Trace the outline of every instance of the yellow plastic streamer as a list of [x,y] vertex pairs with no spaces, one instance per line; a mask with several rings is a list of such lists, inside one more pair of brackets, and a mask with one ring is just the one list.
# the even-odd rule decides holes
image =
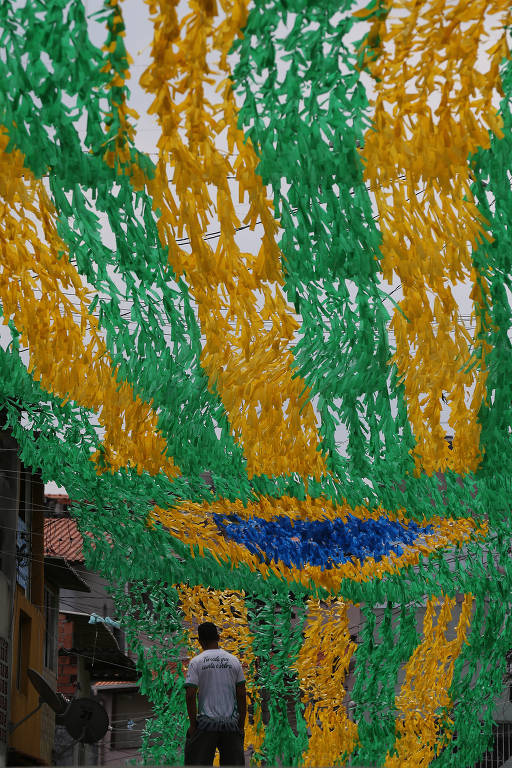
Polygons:
[[[396,740],[393,752],[386,757],[385,768],[426,768],[439,752],[439,736],[450,727],[451,721],[446,718],[441,722],[439,713],[442,708],[449,708],[451,704],[448,691],[452,681],[454,665],[464,643],[470,623],[473,597],[469,594],[464,597],[454,639],[446,638],[456,600],[447,597],[441,602],[434,598],[428,601],[424,621],[424,639],[414,652],[406,666],[404,682],[395,702],[399,714],[396,727]],[[437,624],[433,625],[437,612]]]
[[202,651],[197,639],[197,625],[205,620],[215,622],[221,636],[220,644],[223,649],[237,656],[243,664],[249,703],[249,715],[246,720],[245,741],[245,749],[252,747],[255,751],[259,750],[263,742],[265,729],[261,719],[260,695],[255,676],[255,658],[252,645],[252,638],[249,628],[243,593],[232,591],[218,591],[202,586],[190,587],[186,585],[179,585],[178,590],[186,626],[189,627],[189,644],[194,655]]
[[88,312],[89,302],[86,291],[76,270],[67,257],[66,248],[55,230],[56,213],[41,181],[36,179],[24,165],[23,156],[18,150],[6,152],[8,137],[4,130],[0,136],[0,203],[1,207],[0,234],[1,259],[0,274],[0,295],[5,320],[12,319],[28,348],[30,373],[50,392],[95,411],[105,433],[101,455],[95,454],[99,471],[130,466],[153,473],[163,470],[172,478],[180,471],[166,455],[166,442],[157,430],[157,417],[149,405],[135,395],[130,385],[116,380],[117,371],[110,364],[108,352],[99,333],[95,317]]
[[[222,0],[223,19],[215,26],[217,7],[213,0],[191,0],[189,14],[178,24],[175,1],[148,0],[154,20],[153,62],[141,78],[141,83],[155,98],[150,111],[157,115],[161,128],[157,176],[148,182],[155,208],[161,211],[160,233],[176,273],[184,272],[198,306],[201,329],[207,337],[201,358],[212,389],[217,391],[223,402],[235,437],[244,448],[249,476],[256,474],[280,475],[294,472],[317,477],[326,472],[324,459],[320,452],[315,415],[301,379],[293,376],[290,344],[298,325],[283,296],[280,252],[275,242],[277,225],[260,178],[256,175],[257,157],[251,144],[237,127],[237,114],[231,90],[227,54],[247,15],[245,0]],[[263,235],[258,255],[241,251],[234,234],[241,223],[236,213],[229,177],[237,189],[240,203],[248,199],[249,209],[242,224],[251,230],[261,224]],[[213,207],[218,213],[220,234],[213,241],[204,239]],[[216,148],[215,139],[226,131],[229,153],[237,153],[235,162]],[[213,104],[213,85],[220,75],[222,102]],[[176,237],[190,237],[190,254],[177,247]],[[208,57],[210,48],[221,53],[216,70]],[[166,181],[171,174],[172,189]]]
[[118,125],[117,133],[114,139],[107,140],[103,159],[109,167],[116,168],[118,174],[129,175],[135,189],[142,189],[146,181],[145,175],[138,165],[131,160],[130,147],[134,143],[135,135],[135,127],[129,120],[139,118],[138,112],[128,106],[124,87],[130,76],[129,66],[133,61],[129,53],[122,50],[122,55],[126,57],[126,66],[120,69],[114,59],[117,53],[117,46],[124,42],[125,33],[124,24],[120,0],[109,0],[108,4],[115,10],[111,24],[111,33],[117,38],[107,45],[102,48],[107,54],[107,60],[102,71],[114,73],[106,90],[117,89],[111,99],[112,112],[106,114],[105,122],[107,131],[114,120]]
[[[487,346],[478,339],[482,319],[481,308],[488,284],[480,274],[480,285],[471,263],[471,251],[487,233],[469,188],[471,178],[468,157],[480,147],[489,147],[489,129],[501,137],[501,122],[493,102],[500,88],[499,63],[507,52],[506,29],[509,22],[509,3],[505,0],[467,2],[403,0],[379,25],[380,55],[366,60],[377,85],[373,126],[367,133],[362,155],[378,207],[382,241],[382,266],[385,279],[391,280],[394,272],[401,282],[404,297],[391,322],[396,336],[396,363],[406,391],[409,416],[417,442],[415,453],[418,467],[429,473],[449,467],[460,474],[476,468],[480,459],[478,446],[480,429],[476,419],[485,391]],[[476,327],[473,339],[458,316],[457,290],[469,280],[473,284],[472,298],[476,306]],[[484,22],[490,17],[501,30],[498,42],[493,44]],[[478,68],[479,45],[487,49],[489,72],[481,73]],[[443,400],[450,407],[449,430],[440,422]],[[455,434],[452,452],[444,438],[447,432]]]
[[351,755],[357,741],[357,725],[349,719],[344,703],[346,692],[344,687],[351,659],[356,647],[350,636],[346,603],[336,598],[327,605],[316,599],[309,599],[307,610],[307,620],[303,642],[296,665],[305,709],[304,715],[310,734],[308,749],[303,756],[305,766],[326,765],[339,765],[339,758],[344,754]]

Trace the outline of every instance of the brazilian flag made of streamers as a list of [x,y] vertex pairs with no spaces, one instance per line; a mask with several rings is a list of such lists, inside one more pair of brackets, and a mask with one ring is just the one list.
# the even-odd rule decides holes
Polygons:
[[[23,462],[67,490],[84,539],[89,565],[109,578],[124,631],[138,659],[141,686],[156,711],[144,734],[144,760],[153,764],[181,764],[185,729],[183,660],[195,653],[195,626],[205,618],[219,624],[224,647],[242,656],[250,701],[245,743],[254,765],[468,766],[476,762],[490,743],[495,702],[501,693],[511,620],[512,356],[511,338],[512,244],[512,67],[509,54],[510,8],[504,0],[373,0],[366,6],[350,0],[133,0],[98,0],[86,10],[82,0],[0,2],[0,401],[6,424],[16,437]],[[154,25],[149,62],[139,78],[157,125],[154,154],[137,149],[138,118],[127,87],[132,60],[126,47],[124,11]]]

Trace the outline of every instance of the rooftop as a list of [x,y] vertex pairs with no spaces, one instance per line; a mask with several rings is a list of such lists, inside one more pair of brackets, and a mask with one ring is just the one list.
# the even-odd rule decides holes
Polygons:
[[76,521],[70,518],[46,518],[44,521],[44,552],[45,556],[50,556],[61,557],[71,562],[80,563],[84,563],[83,546],[83,540],[78,528]]

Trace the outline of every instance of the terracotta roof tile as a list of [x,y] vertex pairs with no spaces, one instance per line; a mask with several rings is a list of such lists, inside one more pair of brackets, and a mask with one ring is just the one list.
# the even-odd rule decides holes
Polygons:
[[76,521],[70,518],[47,518],[44,522],[44,551],[45,555],[62,557],[71,562],[84,562],[83,547],[83,539],[78,529]]
[[135,681],[123,681],[116,680],[112,681],[96,681],[91,685],[95,688],[102,687],[112,687],[116,686],[121,687],[138,687],[138,683]]

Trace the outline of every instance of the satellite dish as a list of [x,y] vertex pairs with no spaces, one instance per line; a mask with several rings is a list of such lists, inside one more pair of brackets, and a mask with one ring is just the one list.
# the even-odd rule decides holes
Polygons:
[[38,672],[28,667],[27,675],[39,695],[39,702],[36,708],[35,708],[16,723],[9,722],[9,734],[15,730],[23,723],[39,711],[39,710],[45,702],[56,714],[57,718],[64,713],[68,705],[68,700],[61,694],[55,692]]
[[68,703],[62,694],[56,693],[39,673],[33,669],[29,668],[27,674],[33,686],[39,694],[40,702],[43,702],[49,705],[52,710],[57,714],[62,714],[65,710],[68,704]]
[[106,734],[109,724],[109,718],[103,706],[93,698],[78,698],[72,700],[68,705],[64,713],[57,718],[58,723],[64,725],[70,736],[75,740],[84,743],[93,743],[100,740]]
[[37,711],[44,702],[56,713],[56,722],[64,726],[73,739],[85,743],[93,743],[101,739],[106,734],[109,724],[109,718],[103,706],[97,701],[91,698],[80,698],[69,701],[61,694],[55,692],[38,672],[29,668],[26,673],[39,695],[39,706],[25,718],[10,729],[12,730]]

